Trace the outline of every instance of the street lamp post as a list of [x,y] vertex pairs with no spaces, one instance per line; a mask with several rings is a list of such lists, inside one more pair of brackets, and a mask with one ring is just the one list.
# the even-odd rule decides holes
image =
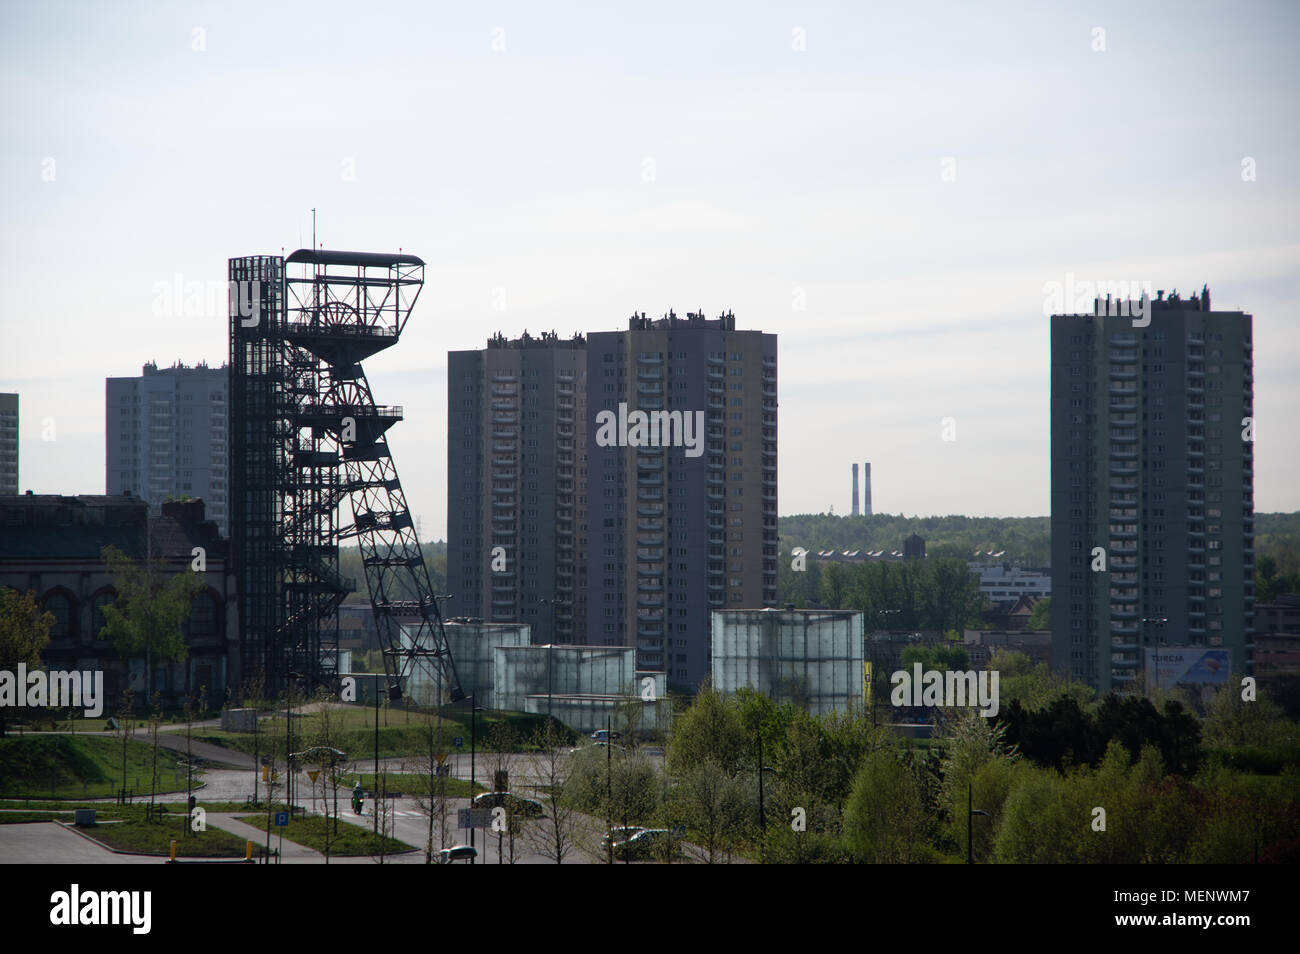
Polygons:
[[[1166,617],[1152,618],[1142,617],[1141,622],[1142,637],[1141,644],[1141,653],[1144,693],[1149,697],[1151,692],[1150,675],[1147,663],[1147,624],[1151,623],[1161,627],[1169,621]],[[1163,629],[1157,639],[1162,643],[1162,638]]]
[[[875,685],[877,677],[876,669],[877,665],[876,656],[876,640],[872,638],[872,706],[873,728],[877,727],[877,701],[875,695]],[[880,621],[877,625],[882,625],[886,622],[888,616],[901,613],[901,609],[884,609],[876,611]]]
[[987,816],[987,812],[980,810],[973,810],[972,805],[972,787],[973,783],[968,781],[968,853],[967,864],[973,864],[973,817],[977,815],[983,816]]
[[[474,791],[476,780],[476,713],[485,709],[473,704],[474,698],[472,693],[468,698],[471,703],[471,784],[469,792],[470,798],[471,822],[471,847],[476,847],[476,829],[473,823]],[[471,864],[476,863],[476,857],[471,855]]]
[[552,692],[553,680],[552,676],[553,666],[553,650],[557,635],[557,609],[563,602],[560,598],[540,598],[539,603],[551,605],[552,627],[550,637],[547,646],[548,650],[547,657],[548,704],[547,709],[548,721],[552,715]]

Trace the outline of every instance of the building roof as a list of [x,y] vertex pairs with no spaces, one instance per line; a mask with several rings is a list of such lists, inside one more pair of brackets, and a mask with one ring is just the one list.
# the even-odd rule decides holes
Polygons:
[[[61,560],[100,561],[102,547],[113,545],[133,559],[143,559],[148,551],[145,535],[147,503],[133,496],[79,495],[71,496],[26,494],[0,497],[0,562],[8,564]],[[225,557],[228,542],[221,537],[215,522],[204,519],[204,506],[201,500],[163,503],[161,515],[148,521],[154,555],[189,560],[194,546],[203,546],[208,560]]]
[[404,254],[354,252],[331,250],[322,250],[298,249],[285,260],[289,263],[298,263],[328,265],[379,267],[390,267],[398,265],[425,266],[424,261],[416,256]]

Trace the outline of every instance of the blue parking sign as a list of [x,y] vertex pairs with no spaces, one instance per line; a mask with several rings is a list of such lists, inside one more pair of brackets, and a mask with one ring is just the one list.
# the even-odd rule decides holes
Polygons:
[[453,743],[455,747],[459,748],[463,746],[463,737],[457,736],[453,738]]
[[284,827],[288,825],[289,821],[289,812],[277,812],[275,815],[275,825],[278,827]]

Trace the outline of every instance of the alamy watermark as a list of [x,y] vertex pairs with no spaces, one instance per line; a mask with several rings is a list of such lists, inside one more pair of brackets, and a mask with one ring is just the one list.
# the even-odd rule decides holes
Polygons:
[[1077,281],[1073,272],[1067,272],[1064,283],[1054,280],[1045,282],[1042,288],[1044,297],[1043,306],[1044,316],[1071,314],[1092,314],[1097,317],[1130,317],[1134,327],[1145,327],[1150,324],[1152,283],[1148,281]]
[[15,672],[0,669],[0,707],[61,708],[83,708],[87,718],[98,718],[103,712],[104,694],[103,689],[104,675],[102,671],[27,670],[26,664],[20,663]]
[[596,444],[601,447],[686,447],[686,457],[700,457],[704,449],[704,411],[629,411],[626,402],[619,402],[617,413],[608,409],[599,411],[596,416],[597,431]]
[[891,675],[891,704],[896,707],[949,707],[980,706],[980,716],[987,718],[995,717],[999,710],[999,671],[955,671],[925,670],[920,662],[913,664],[913,673],[900,669]]

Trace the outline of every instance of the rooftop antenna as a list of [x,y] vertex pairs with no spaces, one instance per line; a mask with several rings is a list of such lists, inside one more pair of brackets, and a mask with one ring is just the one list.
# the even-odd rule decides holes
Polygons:
[[313,221],[313,249],[317,249],[316,230],[316,208],[313,207],[312,211]]

